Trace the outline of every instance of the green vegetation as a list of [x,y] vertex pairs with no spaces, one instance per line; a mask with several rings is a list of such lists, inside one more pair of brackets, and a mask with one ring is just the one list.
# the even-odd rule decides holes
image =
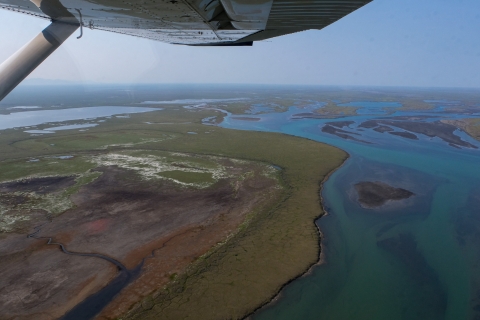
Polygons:
[[91,134],[78,135],[76,140],[72,140],[67,136],[63,138],[55,139],[54,144],[49,140],[44,141],[41,139],[23,141],[22,148],[29,149],[32,151],[54,151],[61,152],[66,149],[73,150],[89,150],[93,149],[102,150],[129,147],[140,147],[145,144],[153,143],[168,139],[174,138],[174,135],[164,134],[159,134],[155,132],[143,131],[144,132],[137,131],[133,132],[129,131],[119,131],[115,132],[108,132],[101,135]]
[[465,131],[466,132],[475,139],[480,140],[480,118],[463,118],[465,119],[451,120],[442,120],[442,122],[450,124],[455,126]]
[[[25,198],[24,203],[7,206],[0,201],[0,232],[10,232],[19,230],[25,222],[31,220],[29,212],[33,210],[41,210],[46,213],[46,217],[50,219],[61,214],[74,206],[69,197],[76,193],[83,186],[97,179],[103,173],[91,169],[104,166],[116,166],[136,172],[139,177],[145,180],[158,179],[168,180],[182,187],[206,188],[223,178],[233,177],[226,166],[219,162],[225,162],[225,158],[189,154],[147,150],[117,150],[79,154],[63,160],[59,157],[45,156],[33,161],[4,161],[0,166],[8,170],[0,174],[0,181],[12,183],[22,183],[22,181],[30,181],[33,185],[35,178],[74,177],[74,184],[53,192],[41,192],[41,188],[13,192],[13,196]],[[44,141],[38,140],[32,144],[49,145]],[[100,140],[109,138],[110,134],[105,137],[101,134],[96,138]],[[131,135],[126,135],[126,141],[131,140]],[[31,141],[25,141],[25,145],[30,145]],[[236,180],[242,180],[243,176],[238,176]],[[72,147],[78,144],[72,143]],[[84,140],[81,136],[79,140]]]
[[74,175],[83,173],[94,167],[93,163],[88,162],[84,157],[76,156],[67,160],[63,160],[48,156],[42,156],[32,161],[24,158],[4,161],[1,163],[0,178],[0,182],[9,181],[31,177],[55,176]]
[[[417,110],[430,110],[435,108],[435,106],[422,100],[403,100],[401,101],[402,107],[398,108],[395,108],[395,111],[402,110],[400,111]],[[392,111],[390,110],[388,109],[388,111]]]
[[[2,135],[0,141],[6,150],[0,157],[6,160],[2,165],[2,180],[9,180],[31,175],[42,175],[70,173],[84,173],[106,160],[101,157],[107,153],[128,156],[125,165],[129,165],[146,155],[156,160],[148,163],[136,163],[137,168],[149,169],[168,152],[175,152],[162,161],[172,167],[159,174],[165,177],[193,183],[214,179],[219,167],[216,157],[222,157],[258,161],[279,166],[284,188],[281,197],[262,211],[252,212],[238,232],[200,258],[183,274],[175,275],[169,285],[150,295],[135,307],[124,319],[180,319],[184,318],[207,319],[241,318],[271,299],[285,283],[306,271],[319,257],[319,236],[314,220],[323,214],[320,204],[319,194],[320,182],[346,159],[347,154],[339,149],[312,141],[281,134],[230,130],[201,125],[201,118],[220,114],[211,110],[201,110],[195,111],[167,109],[163,111],[132,115],[130,119],[115,118],[85,133],[68,131],[40,137],[32,137],[22,133],[12,132]],[[53,155],[75,155],[74,159],[64,160],[48,158]],[[77,182],[86,183],[95,177],[90,174],[77,178]],[[20,160],[33,156],[41,161],[26,164]],[[353,108],[347,108],[342,112],[354,112]],[[187,160],[184,156],[185,152],[193,156]],[[198,134],[187,134],[193,131]]]
[[[242,115],[246,113],[255,103],[260,103],[264,106],[270,109],[268,112],[282,112],[286,111],[289,107],[294,105],[298,105],[297,101],[289,99],[273,99],[273,102],[266,102],[262,100],[258,101],[253,100],[249,100],[244,102],[237,102],[225,104],[218,104],[219,107],[224,110],[236,115]],[[260,112],[257,114],[267,113],[266,112]]]
[[274,102],[267,104],[271,107],[274,108],[275,112],[281,112],[285,111],[290,107],[292,106],[303,107],[311,103],[309,101],[301,100],[297,100],[285,98],[275,98],[271,100]]
[[466,123],[466,129],[465,127],[466,132],[472,136],[474,138],[478,140],[480,140],[480,118],[477,118],[473,119],[464,119],[464,120]]
[[166,152],[155,152],[153,154],[145,150],[140,151],[136,150],[124,150],[122,151],[103,153],[88,160],[95,163],[99,166],[116,166],[126,169],[135,171],[141,177],[146,180],[163,178],[171,181],[177,184],[190,187],[202,188],[209,187],[220,179],[229,177],[225,166],[219,163],[225,159],[209,156],[204,156]]
[[172,179],[172,180],[187,184],[198,184],[205,183],[211,184],[216,181],[212,178],[212,173],[191,172],[187,172],[179,170],[172,170],[174,171],[169,171],[161,173],[159,175],[168,179]]
[[316,110],[316,113],[327,116],[353,116],[357,114],[355,110],[360,109],[357,107],[339,106],[335,103],[331,101],[329,101],[326,105]]
[[[94,166],[82,157],[75,157],[71,159],[65,160],[50,156],[43,156],[33,161],[27,159],[3,161],[0,165],[0,182],[23,180],[23,181],[35,178],[44,177],[67,176],[73,176],[75,180],[73,185],[64,188],[53,193],[43,194],[31,191],[18,191],[13,193],[12,196],[25,199],[22,204],[11,204],[0,201],[0,232],[8,232],[17,231],[23,228],[23,222],[31,220],[35,216],[42,219],[55,217],[74,206],[69,197],[78,191],[80,187],[95,180],[101,173],[90,171]],[[45,214],[40,216],[35,212],[39,210]]]
[[[91,181],[98,176],[89,172],[84,175],[80,175],[73,186],[62,189],[52,193],[44,194],[31,191],[17,191],[4,196],[0,200],[0,233],[18,232],[24,229],[24,222],[32,220],[48,220],[59,215],[74,206],[69,197],[73,194],[83,185]],[[16,200],[21,200],[19,204]]]
[[222,103],[217,104],[220,108],[233,114],[244,114],[245,112],[246,111],[250,109],[252,101],[246,101],[244,102],[234,102],[226,104],[220,104]]

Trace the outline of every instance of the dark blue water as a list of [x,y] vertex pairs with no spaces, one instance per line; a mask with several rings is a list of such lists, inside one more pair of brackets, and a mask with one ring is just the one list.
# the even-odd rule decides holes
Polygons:
[[121,270],[118,274],[116,278],[112,280],[109,284],[96,293],[91,295],[73,308],[60,318],[62,320],[83,320],[92,319],[104,309],[113,299],[113,298],[138,276],[142,267],[142,263],[133,270]]

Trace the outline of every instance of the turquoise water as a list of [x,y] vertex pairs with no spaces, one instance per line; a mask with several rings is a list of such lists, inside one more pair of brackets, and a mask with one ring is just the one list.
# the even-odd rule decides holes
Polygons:
[[[480,249],[480,151],[475,149],[456,149],[437,138],[432,139],[419,135],[420,140],[410,140],[388,134],[366,130],[360,139],[373,142],[369,144],[342,139],[321,132],[321,126],[330,120],[304,119],[292,120],[291,115],[306,111],[291,107],[287,112],[257,115],[262,121],[254,122],[235,120],[227,117],[221,126],[238,129],[282,132],[332,144],[348,152],[350,157],[343,167],[336,171],[326,183],[323,192],[324,204],[328,214],[317,221],[323,235],[324,263],[313,268],[312,272],[286,286],[276,302],[263,308],[254,315],[254,319],[463,319],[473,319],[480,316]],[[383,181],[391,185],[411,190],[416,196],[401,202],[392,202],[377,209],[364,209],[358,205],[353,185],[360,181]],[[359,116],[339,119],[343,121],[351,120],[357,123],[373,118],[361,112]],[[461,137],[478,147],[480,143],[459,132]],[[374,113],[374,104],[367,104],[368,113]],[[426,116],[439,116],[436,110]],[[456,118],[455,114],[445,118]],[[401,115],[410,115],[404,111]]]

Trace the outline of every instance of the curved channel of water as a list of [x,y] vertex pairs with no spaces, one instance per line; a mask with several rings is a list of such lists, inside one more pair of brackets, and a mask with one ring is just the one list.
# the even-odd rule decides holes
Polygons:
[[[329,143],[349,152],[350,158],[326,183],[323,190],[324,204],[329,214],[316,221],[323,235],[322,246],[325,258],[324,263],[313,268],[312,272],[288,285],[275,302],[263,308],[253,315],[254,319],[465,319],[476,317],[475,309],[480,310],[479,270],[480,220],[478,209],[480,202],[480,151],[472,149],[455,149],[439,139],[422,137],[418,140],[410,140],[387,134],[365,131],[361,136],[373,144],[344,140],[321,132],[321,125],[330,120],[310,119],[293,120],[290,115],[306,111],[293,108],[287,112],[258,115],[263,120],[255,122],[237,120],[227,117],[221,126],[236,129],[280,132]],[[413,191],[417,195],[399,204],[392,203],[376,210],[362,208],[357,202],[353,185],[360,181],[381,181]],[[371,114],[340,119],[358,122],[372,119]],[[461,136],[476,146],[480,144],[465,136]]]
[[91,257],[105,260],[115,265],[119,272],[116,278],[109,282],[108,285],[103,288],[96,293],[88,297],[60,318],[60,320],[85,320],[92,319],[106,307],[120,291],[139,275],[140,272],[143,265],[143,261],[136,267],[132,270],[127,269],[122,263],[115,259],[98,253],[84,253],[68,251],[62,243],[56,242],[55,243],[51,237],[41,237],[37,235],[45,224],[36,227],[34,232],[28,235],[27,238],[42,239],[47,240],[47,245],[57,245],[61,250],[65,254],[86,257]]

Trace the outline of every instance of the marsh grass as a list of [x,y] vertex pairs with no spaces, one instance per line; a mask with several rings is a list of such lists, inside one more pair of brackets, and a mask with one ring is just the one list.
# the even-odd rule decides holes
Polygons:
[[465,128],[465,131],[474,138],[478,140],[480,140],[480,118],[471,118],[469,119],[463,119],[463,122],[464,120],[466,124]]
[[0,166],[0,182],[11,181],[19,179],[46,176],[58,176],[78,174],[82,173],[94,167],[93,165],[81,157],[76,157],[66,160],[61,160],[49,157],[39,157],[39,161],[35,162],[30,162],[25,158],[12,160],[2,161]]
[[358,107],[340,106],[335,103],[331,101],[330,100],[327,104],[321,107],[316,110],[316,113],[323,115],[338,116],[353,116],[357,114],[356,112],[359,108]]
[[187,172],[179,170],[175,170],[171,171],[161,172],[159,175],[166,178],[174,181],[178,181],[182,183],[189,184],[196,184],[196,185],[204,183],[208,185],[215,183],[215,181],[212,177],[212,174],[207,172],[201,173],[203,172]]
[[436,108],[433,104],[426,102],[422,100],[414,100],[402,99],[401,104],[403,105],[395,110],[399,110],[404,111],[413,110],[430,110]]

